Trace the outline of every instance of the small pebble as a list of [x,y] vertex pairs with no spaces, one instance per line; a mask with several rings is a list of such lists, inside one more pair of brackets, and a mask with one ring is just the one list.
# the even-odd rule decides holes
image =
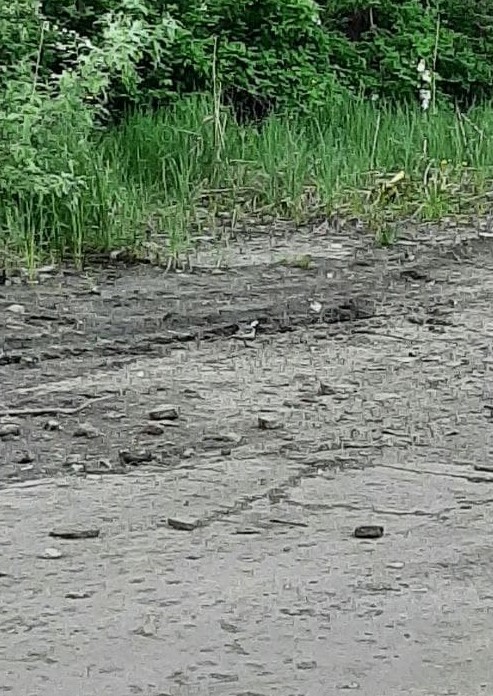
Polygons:
[[127,472],[127,468],[123,465],[114,466],[111,460],[105,458],[101,458],[94,464],[87,462],[84,464],[83,469],[86,474],[90,476],[100,476],[106,474],[123,474]]
[[70,591],[65,594],[65,597],[69,599],[85,599],[90,597],[93,593],[94,592],[86,591]]
[[83,460],[84,462],[82,455],[78,454],[71,454],[66,457],[64,464],[63,465],[63,466],[68,468],[76,466],[83,466]]
[[155,422],[149,422],[142,430],[143,434],[148,434],[154,436],[159,436],[165,434],[165,428],[161,425]]
[[5,423],[0,425],[0,438],[4,438],[15,437],[20,435],[21,429],[19,425],[14,423]]
[[45,423],[44,428],[45,430],[50,431],[55,431],[60,430],[60,422],[54,419],[50,419]]
[[42,266],[37,269],[37,273],[40,274],[48,275],[53,274],[57,272],[57,267],[54,265],[44,265],[46,266]]
[[149,418],[154,421],[161,420],[175,420],[179,418],[179,409],[173,405],[167,404],[163,404],[149,411]]
[[6,311],[10,312],[10,313],[18,315],[22,315],[25,314],[25,309],[24,305],[18,304],[12,304],[6,308]]
[[40,554],[39,554],[38,558],[45,559],[58,559],[63,557],[63,553],[59,550],[55,548],[47,548]]
[[147,450],[134,450],[136,451],[121,450],[119,453],[119,458],[121,463],[123,464],[135,466],[146,463],[152,461],[153,457],[152,453]]
[[279,419],[274,416],[266,415],[258,415],[258,425],[259,429],[264,430],[270,430],[282,428],[282,424]]
[[199,521],[197,520],[179,518],[168,518],[167,522],[168,526],[174,529],[182,531],[191,531],[195,529],[199,526]]
[[35,356],[23,355],[20,362],[24,365],[28,367],[33,367],[37,365],[40,359]]
[[382,537],[384,533],[384,529],[383,526],[373,525],[365,525],[357,527],[354,531],[354,537],[362,539],[377,539]]
[[202,441],[202,446],[206,449],[214,449],[221,445],[228,446],[240,446],[243,442],[243,435],[233,432],[229,432],[225,433],[207,434]]
[[76,437],[93,439],[98,437],[102,434],[99,430],[92,425],[88,423],[82,423],[78,425],[74,431],[73,436]]
[[387,568],[392,569],[398,570],[403,569],[405,564],[402,562],[389,562],[391,563],[387,563]]

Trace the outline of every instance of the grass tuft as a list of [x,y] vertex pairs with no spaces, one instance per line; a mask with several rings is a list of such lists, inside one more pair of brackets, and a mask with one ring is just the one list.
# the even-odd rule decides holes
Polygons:
[[85,139],[78,140],[71,124],[60,124],[55,145],[60,151],[60,166],[67,168],[81,185],[46,193],[38,190],[17,190],[10,198],[7,190],[0,208],[1,252],[10,264],[21,263],[32,270],[45,260],[68,260],[81,266],[88,256],[125,248],[138,257],[154,249],[154,260],[175,267],[184,262],[198,236],[215,234],[226,218],[233,233],[258,217],[268,215],[281,216],[299,223],[314,215],[338,213],[362,217],[380,245],[393,243],[393,221],[403,216],[432,221],[446,215],[481,214],[487,209],[493,178],[493,108],[485,105],[464,115],[445,108],[431,115],[410,107],[393,108],[354,98],[304,117],[271,116],[262,126],[239,126],[226,110],[218,108],[217,97],[200,96],[181,100],[172,107],[154,114],[135,114],[118,127],[95,133],[89,148]]

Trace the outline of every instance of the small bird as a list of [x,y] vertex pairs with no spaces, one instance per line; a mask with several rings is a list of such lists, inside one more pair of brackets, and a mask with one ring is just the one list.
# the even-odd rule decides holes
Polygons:
[[257,328],[259,324],[259,320],[254,320],[246,324],[238,324],[238,331],[231,337],[235,339],[242,341],[246,347],[248,341],[252,341],[256,339]]

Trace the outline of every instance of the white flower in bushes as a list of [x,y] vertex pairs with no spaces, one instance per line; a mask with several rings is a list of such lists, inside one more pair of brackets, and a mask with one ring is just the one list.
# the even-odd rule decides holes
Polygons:
[[426,64],[424,59],[421,59],[418,64],[417,67],[418,76],[420,81],[419,95],[422,111],[428,111],[431,102],[432,96],[431,86],[433,79],[432,72],[426,68]]

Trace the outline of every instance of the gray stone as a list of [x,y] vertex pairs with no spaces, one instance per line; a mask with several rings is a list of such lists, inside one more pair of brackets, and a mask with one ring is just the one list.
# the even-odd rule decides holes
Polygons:
[[71,454],[66,457],[63,466],[68,468],[76,466],[83,466],[84,459],[83,459],[82,455],[78,454]]
[[195,529],[199,526],[199,521],[194,519],[174,518],[168,518],[167,522],[168,526],[174,529],[182,531],[191,531]]
[[42,553],[38,555],[38,558],[45,559],[58,559],[63,557],[63,553],[58,549],[54,548],[46,548]]
[[0,425],[0,438],[8,438],[15,437],[20,435],[21,429],[19,425],[15,423],[4,423]]
[[165,428],[161,425],[156,422],[150,422],[142,429],[142,433],[154,436],[159,436],[164,434]]
[[135,450],[131,451],[127,450],[121,450],[119,453],[119,458],[122,464],[134,466],[150,462],[153,458],[153,454],[148,450]]
[[152,421],[167,420],[175,420],[179,418],[179,409],[171,404],[161,404],[149,412],[149,417]]
[[55,431],[60,430],[61,427],[59,421],[58,421],[54,419],[50,419],[44,424],[44,429],[48,431]]
[[85,599],[91,597],[94,593],[91,591],[86,591],[83,590],[79,591],[70,591],[65,594],[66,599]]
[[377,539],[382,537],[384,533],[384,527],[377,525],[363,525],[358,527],[354,531],[354,537],[361,539]]
[[99,437],[102,433],[90,423],[80,423],[74,431],[73,436],[76,437],[93,439]]
[[318,395],[324,396],[333,395],[336,393],[334,389],[334,388],[327,384],[322,382],[320,382],[318,390]]
[[268,414],[262,414],[258,416],[258,425],[259,429],[264,430],[268,430],[279,429],[283,427],[282,423],[277,416]]
[[6,311],[10,312],[10,313],[18,315],[22,315],[25,314],[25,309],[24,305],[18,304],[12,304],[6,308]]

